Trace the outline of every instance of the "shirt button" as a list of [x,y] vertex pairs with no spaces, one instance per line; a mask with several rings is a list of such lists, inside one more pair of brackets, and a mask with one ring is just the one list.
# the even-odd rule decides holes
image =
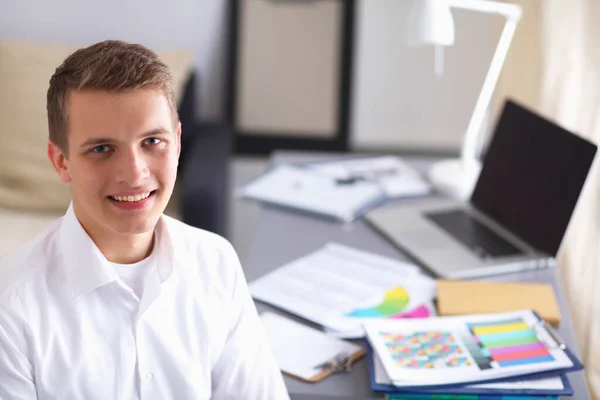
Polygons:
[[152,373],[148,373],[145,375],[145,379],[147,383],[148,382],[152,381],[153,377],[153,374]]

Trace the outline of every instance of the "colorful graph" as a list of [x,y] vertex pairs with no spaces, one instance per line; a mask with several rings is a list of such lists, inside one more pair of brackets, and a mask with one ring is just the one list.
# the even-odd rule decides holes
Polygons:
[[358,308],[346,314],[346,316],[355,317],[390,317],[392,318],[403,311],[409,303],[409,294],[403,287],[395,287],[384,294],[382,302],[377,306],[366,308]]
[[467,324],[472,336],[479,348],[479,352],[484,359],[487,359],[488,368],[514,366],[546,362],[555,360],[547,348],[538,338],[535,331],[526,323],[521,318],[516,319],[483,323]]
[[448,332],[417,332],[405,335],[401,334],[386,332],[379,332],[391,357],[397,365],[404,368],[419,369],[434,369],[459,367],[472,365],[470,359],[465,355],[463,350],[458,344],[452,334]]

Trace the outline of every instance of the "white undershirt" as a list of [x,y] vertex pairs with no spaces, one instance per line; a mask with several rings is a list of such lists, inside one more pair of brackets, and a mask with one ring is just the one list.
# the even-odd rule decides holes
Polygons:
[[144,287],[144,280],[147,272],[153,268],[155,263],[154,250],[148,257],[136,263],[130,264],[122,264],[110,262],[123,283],[133,290],[137,297],[141,300]]

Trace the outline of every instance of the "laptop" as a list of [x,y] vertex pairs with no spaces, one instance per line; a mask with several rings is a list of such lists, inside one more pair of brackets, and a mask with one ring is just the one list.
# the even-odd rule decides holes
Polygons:
[[597,148],[594,144],[560,127],[509,99],[505,104],[484,159],[480,175],[470,199],[467,203],[444,200],[433,201],[415,206],[395,206],[377,209],[366,214],[366,220],[393,243],[404,250],[439,277],[450,279],[479,277],[545,267],[553,264],[564,235],[594,159]]

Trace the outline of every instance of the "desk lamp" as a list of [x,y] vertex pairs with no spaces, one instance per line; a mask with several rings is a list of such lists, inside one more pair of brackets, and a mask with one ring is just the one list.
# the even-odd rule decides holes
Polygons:
[[428,178],[436,189],[457,199],[466,200],[470,196],[478,177],[481,166],[479,158],[483,132],[481,128],[486,111],[489,105],[518,22],[521,16],[521,6],[490,0],[416,0],[410,12],[407,25],[408,29],[408,41],[410,45],[435,45],[435,73],[441,76],[443,59],[443,46],[451,46],[454,42],[454,23],[450,8],[456,8],[491,14],[497,14],[505,17],[506,21],[493,57],[478,98],[463,140],[460,159],[443,160],[434,164],[428,172]]

